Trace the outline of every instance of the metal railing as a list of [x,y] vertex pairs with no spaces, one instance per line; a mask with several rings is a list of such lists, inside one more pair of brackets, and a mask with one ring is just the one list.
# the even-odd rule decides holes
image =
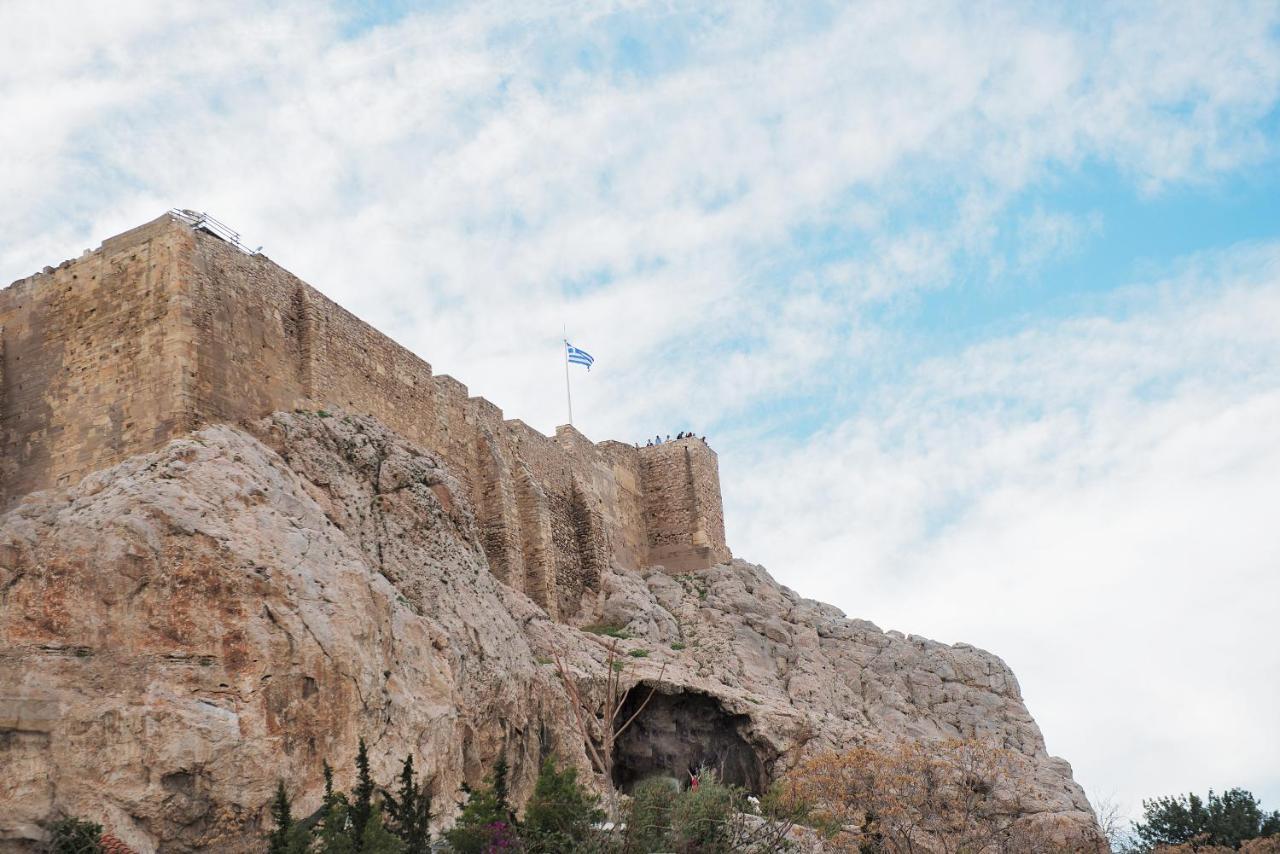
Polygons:
[[252,250],[241,241],[240,234],[207,213],[175,208],[168,211],[171,215],[194,228],[203,230],[229,243],[247,255],[258,255],[261,251],[262,245]]

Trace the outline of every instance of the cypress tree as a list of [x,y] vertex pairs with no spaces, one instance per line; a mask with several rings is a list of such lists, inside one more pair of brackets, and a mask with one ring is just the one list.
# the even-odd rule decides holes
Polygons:
[[351,809],[352,836],[356,851],[362,851],[364,832],[372,814],[373,808],[372,798],[374,790],[374,786],[370,776],[367,749],[364,739],[360,737],[356,761],[357,771],[357,781],[353,792],[354,800]]
[[398,791],[395,796],[387,795],[388,812],[394,832],[403,841],[407,854],[424,854],[430,850],[429,842],[430,798],[426,791],[416,782],[412,759],[411,755],[405,757],[401,772]]
[[293,821],[291,809],[291,803],[282,780],[278,782],[276,793],[271,806],[271,811],[274,827],[268,838],[268,854],[304,854],[309,850],[310,834],[306,827]]
[[393,833],[384,826],[381,806],[375,804],[371,811],[370,818],[366,825],[362,836],[358,842],[358,850],[367,854],[404,854],[406,849],[404,843]]
[[428,854],[431,850],[430,822],[431,818],[431,796],[424,787],[419,790],[414,812],[414,833],[412,837],[405,840],[409,854]]
[[514,814],[510,807],[508,785],[508,764],[504,754],[499,756],[494,771],[493,793],[503,816],[510,820]]
[[324,780],[324,800],[319,823],[313,832],[317,843],[315,850],[323,854],[348,854],[355,850],[350,829],[350,806],[344,793],[334,791],[333,770],[326,759],[322,765]]
[[279,780],[276,792],[271,809],[274,824],[274,828],[269,837],[269,854],[287,854],[289,847],[290,833],[292,826],[291,805],[283,781]]

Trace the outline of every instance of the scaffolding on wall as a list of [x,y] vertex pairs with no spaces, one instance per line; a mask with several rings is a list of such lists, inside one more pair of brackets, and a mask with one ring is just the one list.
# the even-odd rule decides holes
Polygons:
[[207,213],[175,208],[168,211],[171,215],[196,229],[200,229],[231,244],[236,248],[248,255],[256,255],[260,253],[262,248],[250,249],[240,240],[240,234]]

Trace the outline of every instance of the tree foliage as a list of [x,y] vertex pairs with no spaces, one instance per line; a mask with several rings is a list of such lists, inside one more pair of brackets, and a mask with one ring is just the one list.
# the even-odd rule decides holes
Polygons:
[[358,743],[358,750],[356,759],[357,773],[357,781],[353,793],[354,799],[352,803],[349,816],[352,827],[352,837],[357,852],[363,851],[363,839],[365,830],[372,816],[374,785],[371,778],[367,748],[362,736]]
[[271,809],[274,828],[268,838],[268,854],[304,854],[308,848],[309,838],[305,829],[295,823],[292,817],[292,806],[283,782],[279,781]]
[[527,805],[523,824],[520,828],[520,835],[528,851],[543,854],[565,851],[577,851],[585,846],[595,824],[605,818],[598,806],[598,799],[586,791],[579,783],[576,769],[557,770],[554,760],[549,757],[543,763],[532,795]]
[[697,789],[682,790],[677,782],[669,778],[654,778],[643,781],[634,788],[624,816],[623,828],[612,841],[611,850],[624,854],[648,854],[655,851],[672,852],[676,854],[727,854],[731,852],[752,852],[756,854],[774,854],[791,849],[790,839],[796,813],[779,809],[773,797],[766,797],[761,807],[743,789],[720,782],[712,770],[702,769]]
[[1218,795],[1211,789],[1204,800],[1194,793],[1143,801],[1144,819],[1134,825],[1135,834],[1148,849],[1161,845],[1171,846],[1191,843],[1235,849],[1248,840],[1280,834],[1280,812],[1264,813],[1258,800],[1249,792],[1240,788],[1233,788]]
[[625,830],[622,848],[625,854],[643,854],[647,852],[671,850],[672,812],[681,793],[676,782],[667,778],[651,778],[636,785],[631,794],[631,798],[624,816]]
[[360,836],[358,850],[364,854],[404,854],[405,846],[402,840],[385,826],[383,818],[383,812],[380,805],[374,805],[371,810],[368,819]]
[[493,789],[499,808],[509,820],[513,813],[510,803],[508,780],[509,768],[505,755],[500,755],[495,765],[493,779]]
[[735,814],[749,808],[740,792],[719,783],[704,771],[699,774],[699,787],[681,793],[673,805],[671,816],[673,850],[680,852],[705,852],[709,854],[726,854],[730,852],[733,832],[731,820]]
[[469,792],[467,800],[453,827],[444,833],[445,840],[456,854],[485,854],[514,835],[509,815],[494,786],[488,785]]
[[362,830],[357,835],[352,815],[354,807],[342,792],[336,792],[324,812],[322,821],[314,830],[313,841],[309,850],[323,854],[405,854],[405,844],[384,825],[382,805],[376,804],[372,805]]
[[392,829],[404,844],[406,854],[426,854],[430,849],[430,820],[431,802],[429,793],[419,785],[415,777],[412,755],[407,755],[403,763],[396,795],[386,794],[385,799]]
[[1129,854],[1129,852],[1153,852],[1153,854],[1280,854],[1280,834],[1243,841],[1238,848],[1213,844],[1203,837],[1185,843],[1174,845],[1158,845],[1153,848],[1144,847],[1121,849],[1122,854]]
[[356,760],[356,785],[351,800],[343,792],[334,790],[332,768],[325,762],[323,766],[324,780],[324,799],[318,821],[306,837],[302,851],[311,851],[317,854],[405,854],[409,849],[399,835],[386,825],[383,806],[375,801],[375,788],[370,772],[366,743],[360,739]]
[[763,811],[757,806],[758,802],[742,788],[723,783],[711,769],[703,768],[698,775],[698,787],[681,792],[671,807],[671,849],[679,854],[725,854],[748,851],[754,854],[772,854],[790,849],[789,839],[796,811],[781,808],[780,802],[771,796],[765,798]]
[[73,817],[67,817],[57,821],[52,825],[49,847],[51,854],[100,854],[102,848],[100,840],[103,832],[102,826],[93,822]]

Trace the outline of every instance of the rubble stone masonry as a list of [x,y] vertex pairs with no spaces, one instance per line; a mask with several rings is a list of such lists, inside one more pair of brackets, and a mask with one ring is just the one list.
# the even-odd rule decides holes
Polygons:
[[576,613],[608,560],[627,568],[660,565],[674,572],[696,571],[728,560],[716,454],[698,438],[642,448],[611,441],[594,444],[572,427],[561,426],[551,438],[513,419],[448,375],[433,376],[431,366],[263,256],[247,254],[205,231],[169,215],[105,241],[98,250],[12,284],[0,297],[0,510],[31,491],[75,483],[84,475],[158,446],[205,423],[247,421],[278,410],[335,408],[367,413],[443,459],[471,494],[491,569],[505,582],[524,591],[556,617]]

